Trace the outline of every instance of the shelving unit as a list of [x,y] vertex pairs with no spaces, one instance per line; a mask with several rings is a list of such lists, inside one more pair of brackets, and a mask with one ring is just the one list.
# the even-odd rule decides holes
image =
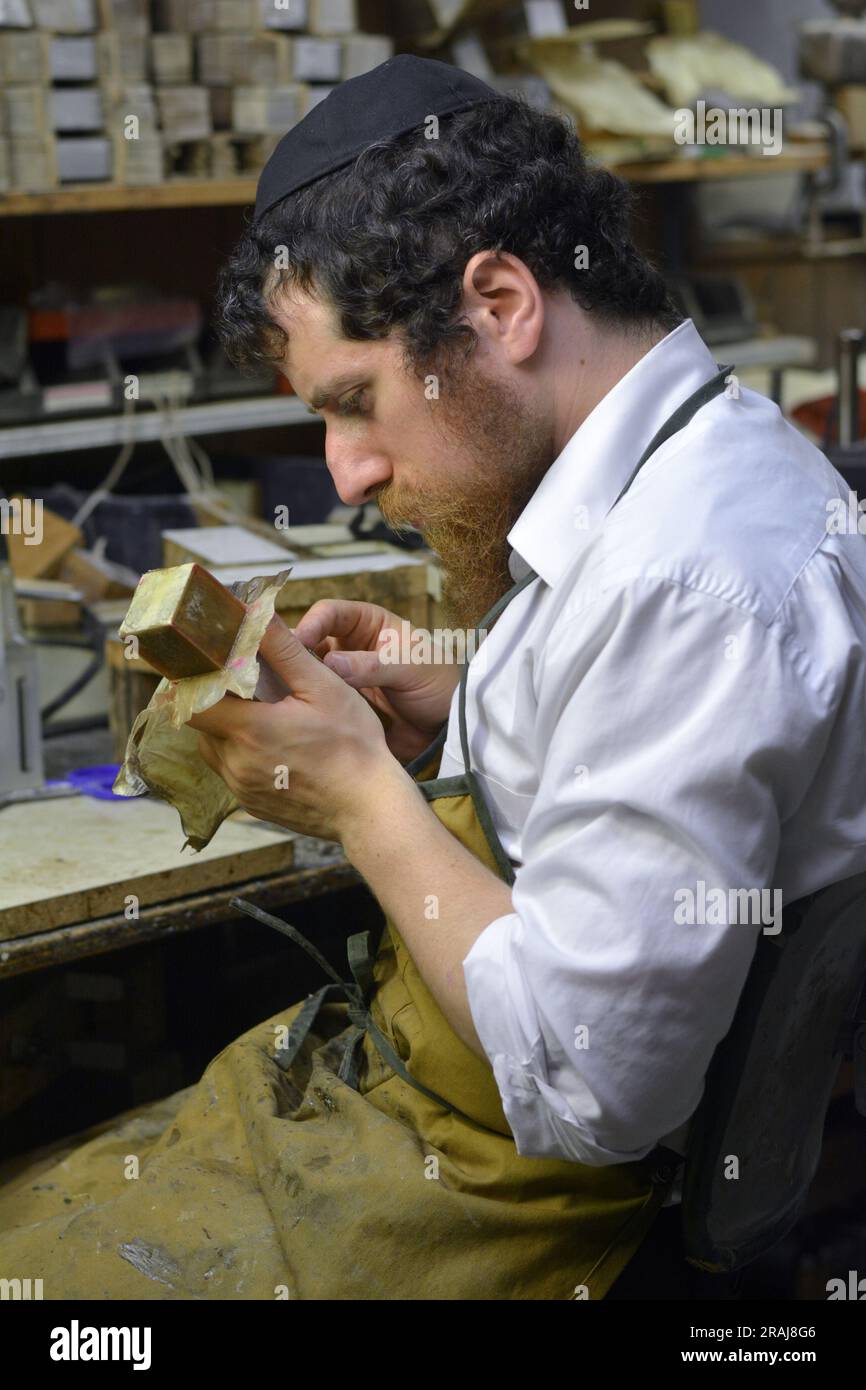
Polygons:
[[[73,185],[48,193],[11,193],[0,196],[0,216],[37,216],[46,214],[136,211],[164,208],[253,205],[257,180],[250,178],[218,180],[203,179],[170,180],[154,186],[126,186],[114,184]],[[771,173],[815,172],[828,165],[828,154],[810,149],[801,153],[780,154],[771,158],[728,154],[697,158],[685,158],[613,165],[613,171],[632,183],[645,184],[695,182],[748,177],[765,177]]]
[[202,435],[312,423],[313,419],[304,404],[295,396],[276,395],[249,397],[182,407],[169,413],[146,405],[133,415],[103,415],[0,428],[0,459],[85,450],[100,447],[121,445],[130,439],[140,442],[157,440],[164,434]]
[[[128,437],[140,442],[157,440],[163,432],[204,435],[311,423],[312,417],[297,397],[276,395],[219,401],[179,408],[169,417],[154,407],[143,405],[133,416],[99,415],[0,427],[0,460],[121,445]],[[12,193],[0,196],[0,218],[41,218],[53,215],[92,213],[119,214],[173,209],[240,208],[253,205],[256,187],[256,178],[245,177],[225,180],[183,178],[152,186],[126,186],[114,184],[77,185],[41,194]],[[815,173],[827,165],[830,153],[810,143],[802,148],[770,158],[729,153],[610,165],[618,175],[637,185],[687,185],[710,181],[760,177],[786,173]]]

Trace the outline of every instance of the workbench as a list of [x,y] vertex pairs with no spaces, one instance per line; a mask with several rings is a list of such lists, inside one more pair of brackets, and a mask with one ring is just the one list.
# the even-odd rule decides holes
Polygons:
[[[268,910],[359,884],[360,878],[335,845],[295,835],[256,821],[240,812],[222,825],[210,845],[199,854],[182,849],[184,838],[175,809],[150,797],[122,801],[78,796],[9,806],[0,811],[0,979],[163,938],[243,916],[229,905],[234,896],[249,896]],[[131,895],[138,899],[135,916],[129,916]]]

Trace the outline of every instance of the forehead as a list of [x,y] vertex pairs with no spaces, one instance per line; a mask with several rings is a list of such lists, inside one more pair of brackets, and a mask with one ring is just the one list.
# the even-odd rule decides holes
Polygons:
[[276,295],[270,308],[273,319],[289,338],[282,368],[301,398],[309,399],[326,381],[355,372],[369,373],[385,363],[391,364],[398,349],[391,339],[357,341],[345,338],[341,331],[333,308],[296,287],[287,287]]

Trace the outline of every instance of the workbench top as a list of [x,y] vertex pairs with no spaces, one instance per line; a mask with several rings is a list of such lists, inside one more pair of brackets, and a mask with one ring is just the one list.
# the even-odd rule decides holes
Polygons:
[[103,800],[82,796],[8,806],[0,811],[0,977],[131,944],[179,930],[186,930],[234,915],[229,903],[234,894],[254,894],[262,906],[309,897],[360,881],[336,846],[297,837],[239,813],[221,826],[209,847],[198,853],[182,848],[185,839],[175,809],[155,799]]

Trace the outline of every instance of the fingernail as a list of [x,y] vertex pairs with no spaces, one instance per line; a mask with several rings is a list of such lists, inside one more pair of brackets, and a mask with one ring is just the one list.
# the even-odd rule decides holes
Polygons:
[[338,653],[328,653],[326,660],[326,664],[339,675],[344,678],[352,674],[352,668],[351,663],[346,656]]

